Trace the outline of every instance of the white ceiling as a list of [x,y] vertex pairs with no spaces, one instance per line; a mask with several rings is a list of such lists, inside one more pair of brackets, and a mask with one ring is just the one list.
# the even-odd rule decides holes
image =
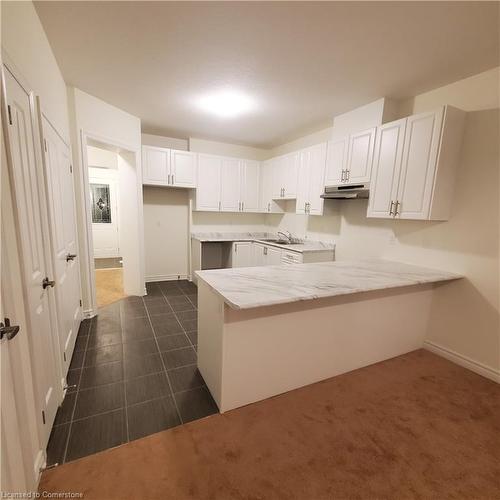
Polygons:
[[[381,97],[406,98],[499,65],[498,27],[499,2],[140,2],[42,2],[34,3],[66,81],[77,87],[141,118],[144,132],[177,137],[197,136],[262,147],[272,147],[330,124],[333,116]],[[246,116],[233,119],[214,118],[193,107],[192,98],[226,86],[245,92],[257,100],[258,108]]]

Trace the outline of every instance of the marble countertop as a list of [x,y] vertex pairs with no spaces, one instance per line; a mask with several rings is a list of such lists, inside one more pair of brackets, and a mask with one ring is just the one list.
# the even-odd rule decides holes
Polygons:
[[260,232],[230,233],[224,233],[213,232],[209,233],[192,233],[190,238],[203,242],[223,242],[246,241],[252,241],[281,248],[286,250],[301,253],[317,252],[322,251],[335,251],[335,244],[317,241],[307,240],[300,240],[300,243],[292,244],[281,244],[268,241],[268,240],[279,239],[277,235],[272,233]]
[[463,277],[454,273],[391,261],[376,259],[370,260],[348,261],[242,268],[197,271],[198,277],[208,284],[232,309],[245,309],[356,293],[458,279]]

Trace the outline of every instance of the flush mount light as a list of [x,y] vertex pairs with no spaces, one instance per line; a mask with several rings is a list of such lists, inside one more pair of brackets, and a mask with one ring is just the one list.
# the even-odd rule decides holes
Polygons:
[[198,107],[204,111],[222,118],[232,118],[243,114],[249,112],[255,108],[255,101],[244,93],[230,89],[226,89],[199,97],[197,103]]

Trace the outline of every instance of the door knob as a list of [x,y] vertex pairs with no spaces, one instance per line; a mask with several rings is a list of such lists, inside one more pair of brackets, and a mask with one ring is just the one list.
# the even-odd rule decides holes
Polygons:
[[45,289],[49,287],[54,287],[55,285],[55,281],[53,280],[49,280],[49,278],[47,277],[43,279],[42,284],[43,289]]
[[69,253],[66,256],[66,260],[67,262],[72,261],[77,257],[77,254],[73,254]]
[[0,322],[0,339],[3,339],[4,336],[6,336],[8,340],[12,340],[17,334],[21,328],[17,325],[12,326],[10,325],[10,321],[9,317],[4,319],[5,323]]

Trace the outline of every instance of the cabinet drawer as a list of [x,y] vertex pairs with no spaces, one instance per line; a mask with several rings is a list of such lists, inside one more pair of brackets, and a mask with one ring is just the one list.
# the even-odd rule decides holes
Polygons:
[[299,264],[303,262],[303,258],[301,254],[293,252],[283,251],[282,254],[281,259],[281,263],[284,264]]

